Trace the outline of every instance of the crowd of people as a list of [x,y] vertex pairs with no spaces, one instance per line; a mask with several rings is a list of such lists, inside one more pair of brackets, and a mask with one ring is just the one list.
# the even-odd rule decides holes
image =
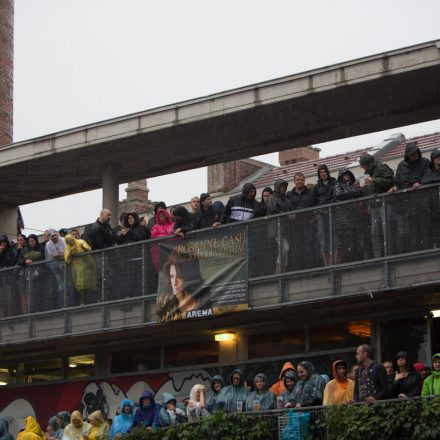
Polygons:
[[[135,212],[121,214],[119,227],[110,227],[111,212],[104,208],[95,222],[86,226],[82,236],[77,229],[46,230],[40,244],[37,235],[20,235],[11,243],[6,235],[0,236],[0,269],[17,266],[18,270],[0,276],[0,317],[38,310],[38,305],[29,303],[28,286],[50,282],[54,293],[53,308],[98,301],[98,287],[104,278],[109,291],[117,284],[113,281],[111,256],[107,255],[103,258],[87,252],[150,239],[184,235],[190,231],[289,212],[280,223],[280,230],[273,224],[255,222],[249,231],[250,276],[272,274],[276,271],[290,271],[345,262],[353,258],[379,257],[384,254],[384,230],[385,206],[376,200],[357,205],[352,203],[336,205],[331,218],[329,210],[320,206],[359,198],[363,196],[390,193],[440,181],[440,148],[431,152],[431,160],[423,158],[416,142],[408,142],[404,159],[400,162],[395,173],[390,167],[365,152],[358,161],[364,171],[363,184],[347,169],[339,170],[338,179],[331,177],[326,165],[317,166],[317,182],[312,189],[305,185],[305,176],[298,172],[294,177],[294,187],[288,192],[288,182],[278,179],[273,186],[264,188],[260,202],[256,200],[256,187],[249,182],[244,185],[241,194],[231,197],[225,206],[207,193],[192,198],[190,211],[180,205],[167,210],[165,202],[156,203],[153,217],[140,218]],[[389,251],[396,253],[423,249],[440,239],[437,226],[440,219],[438,200],[431,211],[430,206],[412,198],[399,200],[399,206],[393,211],[391,227],[395,229],[396,240],[388,240],[387,245],[395,247]],[[149,292],[154,293],[157,286],[157,275],[163,263],[158,246],[152,246],[147,263]],[[133,261],[130,268],[130,276],[140,284],[141,263]],[[67,283],[71,293],[66,305],[64,263],[69,267]],[[305,208],[314,208],[311,212],[294,213]],[[32,265],[45,260],[47,265]],[[113,290],[123,290],[124,286],[118,286]]]
[[[182,423],[193,423],[220,410],[228,412],[254,412],[292,408],[306,408],[314,406],[350,404],[354,402],[370,402],[392,398],[398,398],[440,396],[440,353],[434,355],[432,361],[432,371],[419,361],[411,365],[408,354],[402,351],[396,354],[395,363],[386,360],[382,365],[373,359],[372,347],[362,344],[356,351],[356,365],[350,368],[345,360],[335,360],[332,365],[333,379],[315,372],[313,364],[307,361],[300,361],[296,367],[289,361],[284,365],[278,381],[270,387],[264,373],[257,373],[252,381],[245,380],[242,370],[237,369],[232,372],[229,385],[225,385],[223,377],[219,375],[211,377],[211,389],[208,394],[203,384],[197,384],[192,387],[189,398],[179,401],[172,393],[163,392],[161,404],[155,400],[154,394],[150,391],[143,392],[136,405],[128,398],[123,399],[113,420],[106,420],[100,410],[94,411],[84,420],[79,410],[73,411],[71,415],[66,411],[60,412],[50,419],[45,434],[33,417],[27,417],[25,429],[19,434],[16,440],[102,440],[119,438],[137,428],[155,429],[161,427],[167,427]],[[7,424],[0,420],[0,428],[7,435]]]

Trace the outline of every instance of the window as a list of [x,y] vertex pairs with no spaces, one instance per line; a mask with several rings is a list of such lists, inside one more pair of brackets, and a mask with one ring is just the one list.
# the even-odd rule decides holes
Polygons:
[[2,364],[0,367],[0,386],[4,386],[9,385],[16,383],[16,381],[17,373],[18,369],[16,364],[12,364],[8,365]]
[[166,346],[164,352],[164,358],[165,368],[214,363],[218,363],[218,343],[213,340],[211,341],[203,341],[197,342],[187,345]]
[[396,354],[400,351],[406,351],[410,358],[410,364],[418,361],[430,364],[430,359],[428,359],[428,344],[427,323],[425,318],[411,318],[413,319],[383,321],[381,324],[381,361],[390,359],[394,361]]
[[95,358],[93,354],[88,355],[72,356],[67,358],[67,363],[68,367],[67,372],[67,378],[77,378],[90,377],[94,376],[95,369],[94,366],[95,362]]
[[304,338],[304,329],[298,329],[296,330],[289,330],[282,333],[275,333],[263,334],[249,335],[248,340],[248,356],[250,359],[298,353],[302,353],[305,351]]
[[369,344],[371,335],[371,326],[369,320],[362,320],[360,321],[353,321],[346,323],[337,323],[330,325],[310,328],[309,332],[310,338],[310,351],[320,351],[354,347],[363,344]]
[[23,369],[24,381],[26,383],[35,383],[49,381],[62,380],[62,358],[57,358],[55,359],[46,359],[37,361],[27,362],[24,363],[24,371]]
[[143,350],[120,351],[111,353],[111,374],[152,370],[161,368],[161,358],[160,347],[154,347]]

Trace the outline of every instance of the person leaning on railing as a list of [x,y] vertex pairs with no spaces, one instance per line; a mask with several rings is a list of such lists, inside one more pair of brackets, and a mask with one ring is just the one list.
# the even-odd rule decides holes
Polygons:
[[[0,275],[0,317],[5,317],[10,315],[13,296],[13,287],[12,278],[13,276],[12,271],[6,271]],[[0,269],[2,269],[15,266],[17,262],[17,257],[16,250],[12,248],[6,235],[0,235]]]
[[440,353],[436,353],[432,359],[432,365],[433,367],[431,375],[426,378],[423,383],[422,391],[421,396],[430,396],[434,395],[439,396],[440,394]]
[[326,384],[324,391],[323,405],[345,404],[354,400],[354,382],[350,379],[347,378],[348,368],[347,362],[342,360],[338,360],[333,363],[332,368],[334,378]]

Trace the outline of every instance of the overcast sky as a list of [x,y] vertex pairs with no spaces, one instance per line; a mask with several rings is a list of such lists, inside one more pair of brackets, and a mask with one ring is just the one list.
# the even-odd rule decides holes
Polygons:
[[[187,0],[183,1],[114,0],[15,0],[14,142],[114,117],[337,63],[440,38],[440,0],[340,1],[276,1],[242,0],[228,1]],[[101,206],[101,190],[24,206],[22,211],[27,227],[39,230],[72,226],[94,221]],[[177,203],[206,190],[206,168],[148,180],[151,199]],[[408,137],[440,130],[440,120],[319,145],[324,156],[376,144],[391,133],[402,132]],[[272,153],[259,158],[277,164],[277,155]],[[121,198],[126,193],[121,185]]]

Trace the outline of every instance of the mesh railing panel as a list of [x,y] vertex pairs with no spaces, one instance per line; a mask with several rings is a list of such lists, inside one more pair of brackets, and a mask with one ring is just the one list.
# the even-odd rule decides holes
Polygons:
[[[440,204],[439,185],[387,195],[357,199],[340,203],[256,219],[246,223],[248,262],[248,278],[255,278],[290,272],[300,273],[337,264],[360,262],[365,260],[429,250],[440,247]],[[19,266],[0,270],[0,317],[5,317],[94,303],[157,294],[158,274],[165,257],[161,243],[168,238],[120,246],[73,257],[68,265],[61,260],[41,262],[26,266]],[[231,224],[227,226],[232,232],[238,225]],[[290,296],[290,291],[286,291],[286,301]],[[211,233],[205,230],[204,235]]]

